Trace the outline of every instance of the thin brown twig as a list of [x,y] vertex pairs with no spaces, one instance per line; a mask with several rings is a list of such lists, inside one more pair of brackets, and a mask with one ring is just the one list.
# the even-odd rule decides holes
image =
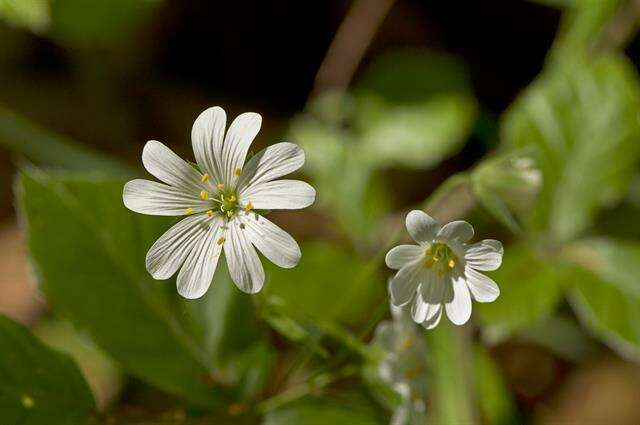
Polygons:
[[356,70],[381,24],[396,0],[355,0],[337,31],[317,72],[310,98],[330,88],[344,89],[348,86]]

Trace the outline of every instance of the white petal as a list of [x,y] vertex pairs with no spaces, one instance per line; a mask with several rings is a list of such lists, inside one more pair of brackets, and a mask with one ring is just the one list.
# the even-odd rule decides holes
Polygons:
[[208,173],[211,179],[218,183],[223,181],[222,168],[221,169],[223,143],[226,124],[226,112],[221,108],[217,106],[209,108],[200,114],[194,122],[191,135],[192,141],[192,145],[196,161],[200,167],[202,171]]
[[438,239],[454,241],[460,243],[465,243],[473,237],[474,233],[474,229],[468,222],[464,221],[456,221],[445,224],[438,233],[437,237]]
[[418,260],[424,253],[424,248],[418,245],[400,245],[391,249],[387,254],[385,258],[385,261],[388,267],[394,269],[399,269],[411,262]]
[[267,258],[272,262],[280,267],[287,268],[292,268],[297,264],[301,257],[301,251],[296,241],[286,232],[266,218],[256,213],[240,213],[239,219],[244,226],[244,229],[240,228],[240,231],[244,231],[250,242]]
[[420,280],[423,269],[422,265],[414,263],[401,268],[393,278],[389,285],[389,290],[392,302],[394,305],[399,306],[405,305],[412,300],[415,295],[420,282]]
[[314,188],[305,182],[294,180],[278,180],[261,183],[247,187],[240,194],[240,198],[244,206],[250,201],[255,209],[297,209],[304,208],[314,203],[316,193]]
[[146,170],[160,180],[170,185],[184,190],[190,193],[198,194],[201,190],[200,181],[201,174],[188,163],[182,159],[170,149],[160,142],[151,140],[147,142],[143,149],[142,160]]
[[453,324],[460,325],[465,323],[469,320],[471,313],[471,300],[470,293],[465,280],[461,275],[452,279],[452,283],[453,299],[445,304],[446,313]]
[[126,183],[123,192],[123,201],[125,206],[133,211],[144,214],[166,216],[178,216],[185,215],[186,208],[192,208],[192,212],[201,212],[210,208],[209,204],[188,192],[177,188],[156,182],[140,179],[136,179]]
[[244,292],[252,294],[260,291],[263,285],[265,276],[263,267],[255,250],[240,227],[240,223],[237,219],[230,221],[227,225],[226,240],[224,244],[225,253],[230,275],[237,287]]
[[218,238],[222,235],[223,231],[221,227],[223,220],[219,217],[214,217],[207,222],[208,228],[206,233],[192,249],[178,275],[177,280],[177,289],[179,294],[186,298],[191,299],[199,298],[205,294],[212,281],[222,248],[217,242]]
[[426,320],[422,323],[420,324],[426,329],[432,329],[436,327],[439,323],[442,316],[443,306],[439,304],[435,313],[431,318]]
[[465,260],[468,265],[476,269],[486,271],[496,270],[501,264],[504,250],[500,241],[487,239],[472,245],[468,246],[465,255]]
[[422,211],[418,210],[413,210],[406,216],[406,226],[409,233],[416,242],[430,242],[436,235],[440,229],[438,223],[428,215]]
[[490,278],[470,267],[466,267],[465,272],[468,286],[475,300],[479,302],[492,302],[500,295],[500,291],[496,283]]
[[258,183],[270,181],[293,172],[298,169],[304,164],[305,158],[304,151],[296,145],[291,143],[283,142],[270,146],[256,154],[248,161],[243,170],[238,185],[239,190],[247,186],[254,185]]
[[421,284],[419,290],[419,297],[424,306],[419,316],[414,316],[414,320],[418,323],[420,323],[430,319],[436,314],[437,314],[443,302],[447,301],[445,297],[447,281],[442,278],[439,278],[436,274],[429,270],[425,270],[425,278]]
[[235,172],[236,169],[242,169],[250,146],[259,131],[261,126],[262,118],[258,113],[248,112],[240,115],[233,121],[228,130],[224,141],[222,153],[224,173],[225,184],[230,187],[235,187],[235,182],[238,178]]
[[207,234],[209,227],[207,223],[208,217],[203,214],[189,216],[173,226],[158,239],[149,250],[146,257],[146,267],[148,271],[154,279],[167,279],[173,275],[184,262],[187,256],[195,245]]

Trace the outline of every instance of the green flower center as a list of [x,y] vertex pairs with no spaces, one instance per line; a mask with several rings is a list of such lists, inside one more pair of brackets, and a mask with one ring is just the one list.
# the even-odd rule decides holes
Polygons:
[[238,205],[238,199],[235,193],[231,191],[223,191],[225,192],[220,192],[219,197],[219,208],[220,212],[230,218],[234,214],[236,209]]
[[438,276],[442,276],[453,269],[456,265],[458,261],[457,257],[448,245],[444,243],[437,242],[428,246],[425,251],[425,263],[426,267],[431,268]]

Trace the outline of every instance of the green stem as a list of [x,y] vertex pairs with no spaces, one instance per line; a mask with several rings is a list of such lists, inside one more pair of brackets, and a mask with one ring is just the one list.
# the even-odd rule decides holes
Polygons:
[[477,424],[477,416],[475,410],[475,401],[473,397],[474,382],[473,375],[473,365],[471,333],[471,324],[457,327],[448,323],[441,323],[437,329],[426,332],[426,339],[431,359],[432,366],[434,403],[433,422],[445,424]]
[[259,414],[263,414],[299,399],[311,393],[338,381],[357,374],[357,368],[352,365],[348,365],[334,373],[324,373],[308,379],[305,383],[291,388],[283,392],[265,400],[256,405],[256,410]]

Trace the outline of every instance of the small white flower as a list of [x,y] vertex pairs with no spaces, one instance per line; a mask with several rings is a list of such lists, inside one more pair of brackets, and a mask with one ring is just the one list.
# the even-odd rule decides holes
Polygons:
[[384,349],[385,355],[378,367],[378,375],[386,382],[391,385],[400,396],[401,402],[394,410],[390,423],[392,425],[425,424],[425,410],[428,391],[427,352],[424,340],[417,331],[416,326],[411,320],[403,309],[391,305],[391,320],[381,322],[377,327],[374,336],[373,343]]
[[465,244],[473,237],[474,232],[473,227],[465,221],[454,221],[442,227],[432,218],[422,211],[414,210],[406,216],[406,226],[410,235],[419,245],[400,245],[390,250],[386,257],[386,263],[390,268],[399,270],[390,283],[389,290],[393,304],[397,306],[411,305],[411,313],[413,320],[428,329],[434,328],[439,322],[444,310],[451,321],[458,326],[467,322],[471,314],[471,295],[477,302],[492,302],[499,296],[499,288],[493,280],[478,271],[496,270],[501,264],[503,253],[502,243],[495,240],[486,240],[470,245]]
[[192,128],[192,144],[198,169],[182,159],[160,142],[150,140],[143,149],[142,160],[146,170],[164,183],[138,179],[129,182],[124,186],[123,198],[125,206],[135,212],[153,215],[185,217],[160,237],[149,250],[146,259],[146,268],[155,279],[168,279],[180,269],[177,279],[177,291],[186,298],[199,298],[206,292],[211,282],[223,247],[231,278],[242,291],[253,294],[261,290],[264,282],[264,270],[254,246],[269,260],[283,268],[295,267],[301,256],[299,246],[291,236],[255,210],[298,209],[311,205],[315,198],[315,190],[307,183],[295,180],[275,180],[300,168],[304,162],[304,152],[296,145],[289,143],[279,143],[266,148],[245,162],[250,145],[260,129],[262,119],[259,114],[250,112],[239,115],[231,124],[225,135],[226,113],[221,107],[211,107],[199,115]]

